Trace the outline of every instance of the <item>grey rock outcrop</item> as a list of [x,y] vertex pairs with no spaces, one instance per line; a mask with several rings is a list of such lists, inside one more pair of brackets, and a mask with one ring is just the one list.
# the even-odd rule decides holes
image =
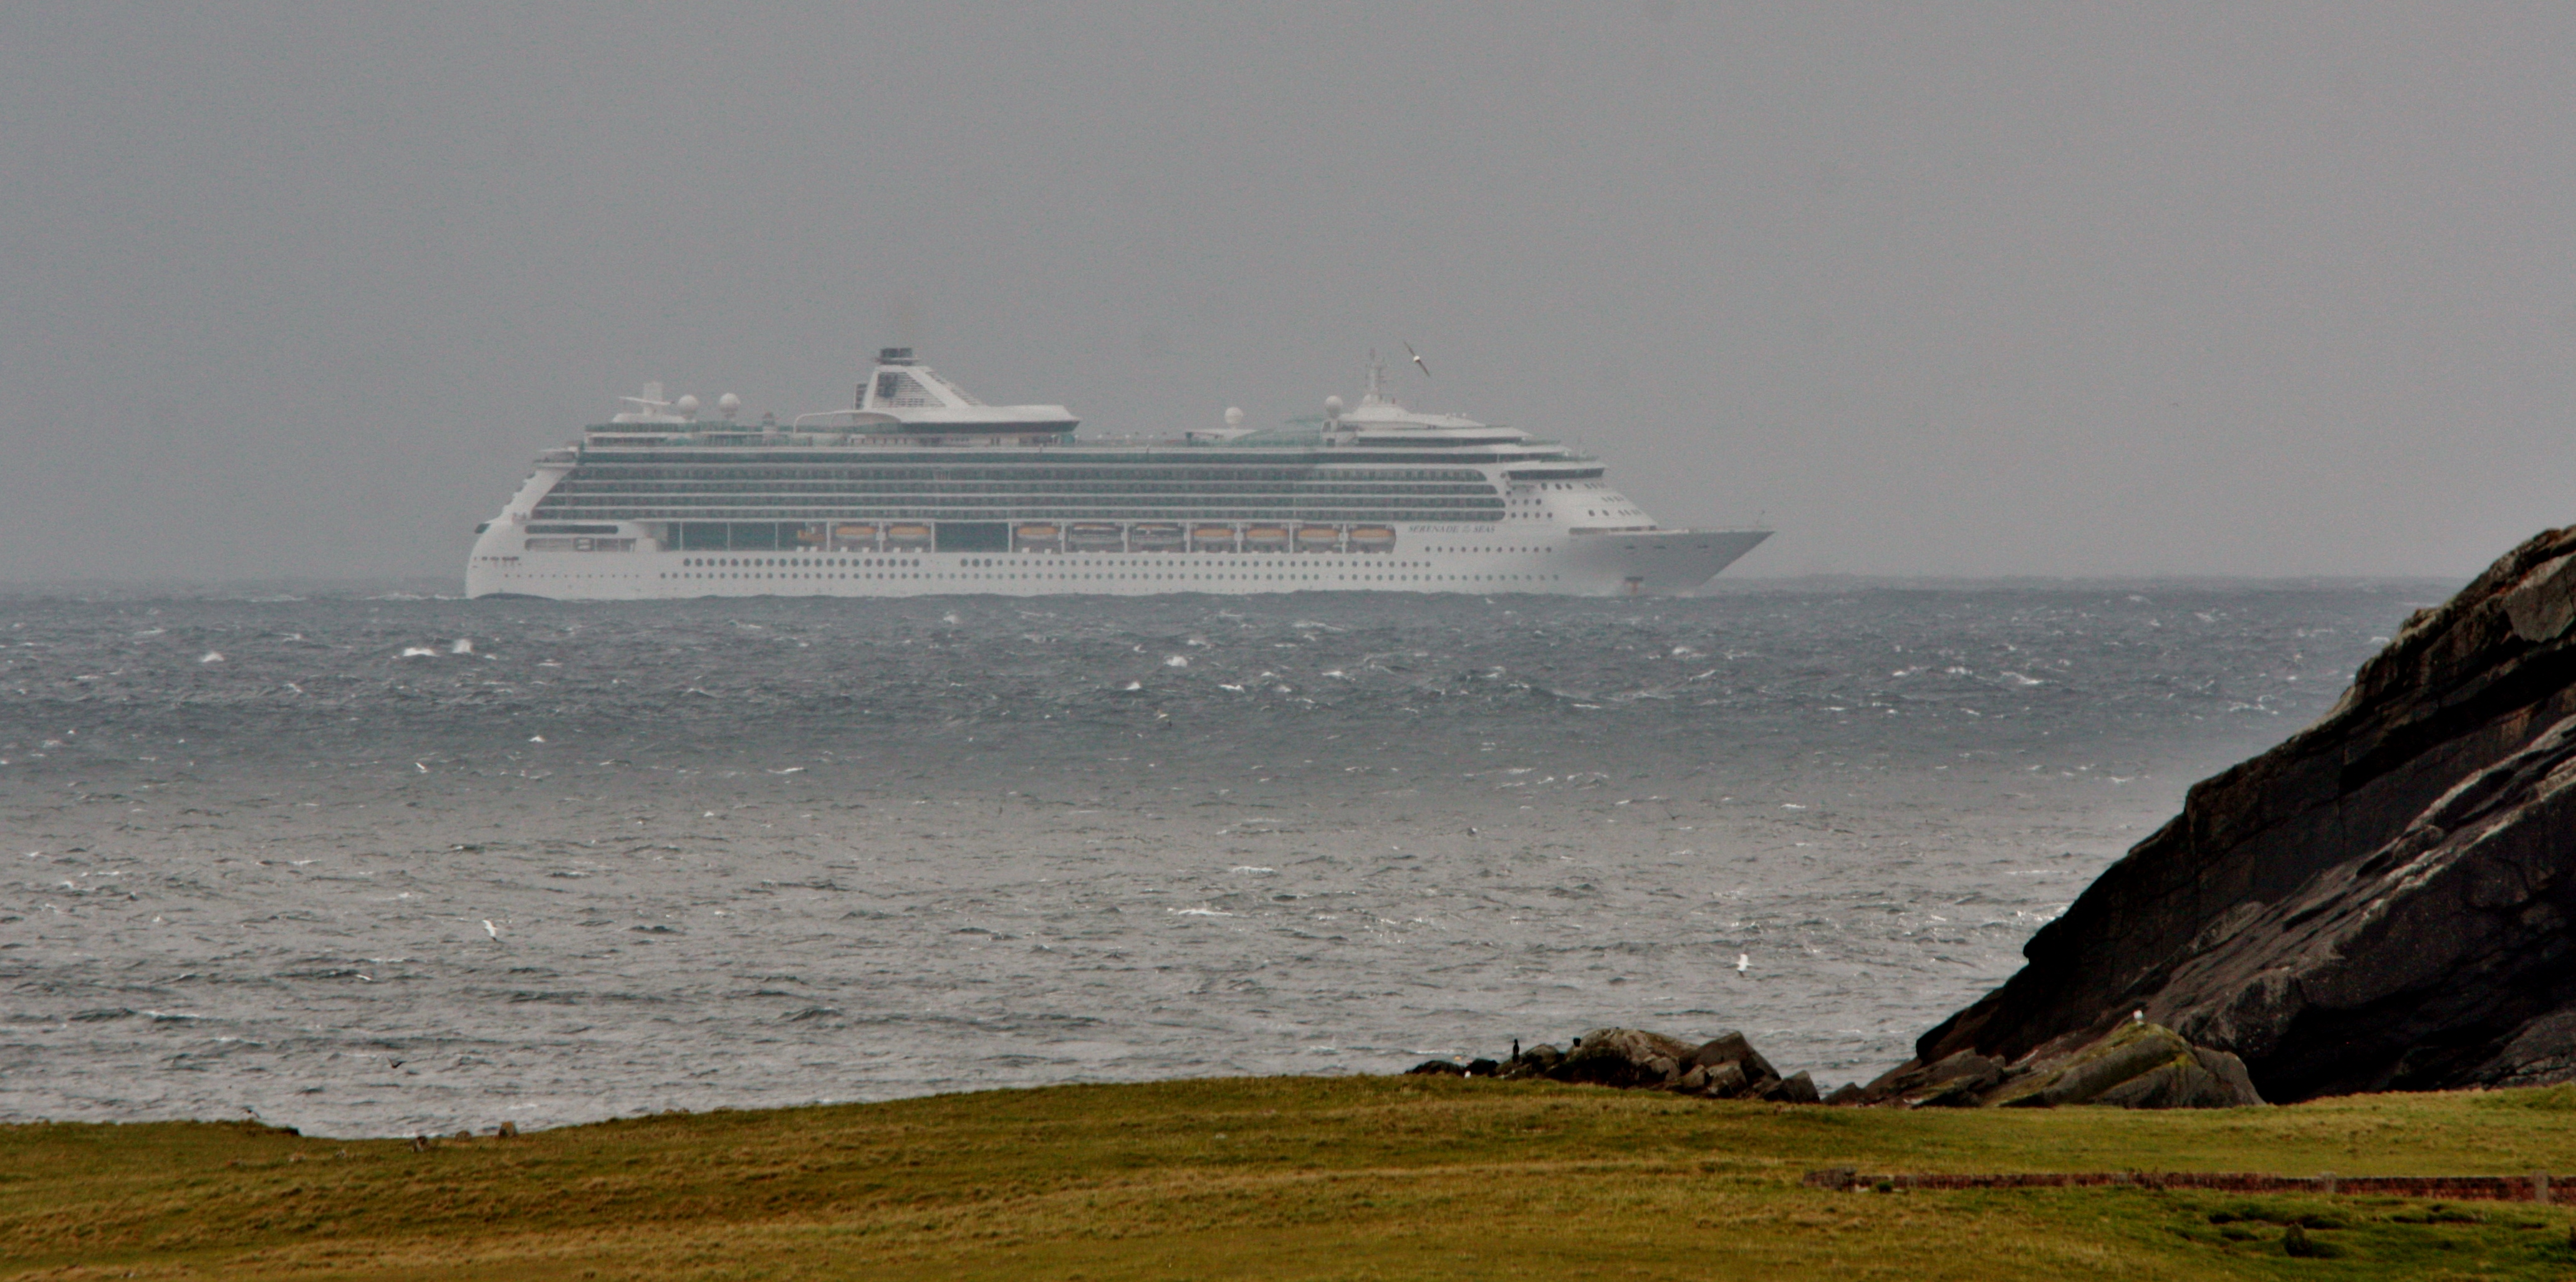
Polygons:
[[2193,1044],[2169,1028],[2133,1019],[2092,1040],[2047,1046],[2009,1065],[1971,1051],[1959,1051],[1935,1063],[1900,1066],[1845,1101],[1920,1107],[2051,1107],[2086,1104],[2153,1109],[2231,1107],[2263,1103],[2241,1061],[2229,1053]]
[[1958,1051],[1932,1064],[1912,1063],[1902,1065],[1848,1096],[1840,1092],[1830,1102],[1903,1104],[1908,1106],[1961,1107],[1978,1105],[1986,1093],[2003,1084],[2008,1072],[2005,1064],[1972,1051]]
[[1786,1103],[1820,1103],[1816,1086],[1804,1071],[1784,1079],[1741,1033],[1729,1031],[1698,1045],[1649,1030],[1600,1027],[1575,1038],[1566,1051],[1541,1043],[1503,1062],[1479,1060],[1464,1066],[1450,1060],[1432,1060],[1407,1071],[1414,1074],[1539,1079],[1631,1089],[1656,1089],[1703,1097],[1757,1099]]
[[2150,1023],[2132,1022],[2075,1050],[2054,1056],[2041,1055],[2022,1066],[1982,1101],[2000,1107],[2050,1107],[2074,1104],[2095,1104],[2135,1108],[2202,1108],[2244,1106],[2263,1103],[2240,1059],[2226,1052],[2196,1045],[2169,1029]]
[[1545,1076],[1558,1081],[1623,1087],[1674,1086],[1695,1063],[1696,1046],[1664,1035],[1635,1029],[1609,1028],[1588,1031]]
[[2027,945],[2028,967],[1922,1037],[1914,1060],[1882,1079],[1912,1082],[1887,1096],[1930,1102],[1943,1082],[2092,1045],[2141,1016],[2193,1050],[2196,1068],[2173,1055],[2148,1094],[2200,1100],[2234,1072],[2275,1101],[2371,1090],[2533,1084],[2576,1079],[2576,787],[2576,526],[2542,534],[2509,553],[2446,604],[2416,613],[2322,720],[2274,749],[2191,788],[2181,815],[2132,850]]
[[1816,1091],[1805,1073],[1785,1080],[1741,1033],[1729,1031],[1696,1045],[1661,1034],[1632,1029],[1606,1028],[1586,1032],[1560,1062],[1531,1074],[1561,1081],[1662,1089],[1712,1098],[1750,1098],[1786,1102],[1817,1102]]

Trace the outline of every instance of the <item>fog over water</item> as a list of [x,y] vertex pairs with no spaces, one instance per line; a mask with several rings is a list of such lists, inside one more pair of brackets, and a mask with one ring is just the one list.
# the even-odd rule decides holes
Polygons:
[[405,600],[14,602],[0,640],[0,1119],[259,1115],[331,1134],[387,1133],[1052,1082],[1229,1073],[1396,1071],[1430,1054],[1486,1053],[1618,1022],[1704,1035],[1739,1026],[1776,1062],[1832,1082],[1875,1075],[1933,1020],[2010,973],[2026,935],[2174,808],[2186,783],[2308,721],[2432,584],[1738,592],[1695,601],[1367,597],[699,602],[653,607]]
[[2576,8],[2393,4],[2077,6],[1319,4],[1245,9],[1143,5],[418,6],[383,4],[17,5],[0,12],[0,433],[0,581],[460,574],[474,522],[494,515],[537,449],[562,443],[646,380],[783,414],[843,407],[876,346],[904,343],[993,403],[1064,402],[1104,432],[1212,427],[1229,404],[1263,425],[1356,395],[1365,351],[1421,350],[1435,378],[1403,370],[1407,397],[1595,448],[1624,492],[1667,525],[1772,522],[1783,532],[1736,574],[2468,575],[2530,530],[2564,521],[2576,372],[2576,131],[2564,129]]

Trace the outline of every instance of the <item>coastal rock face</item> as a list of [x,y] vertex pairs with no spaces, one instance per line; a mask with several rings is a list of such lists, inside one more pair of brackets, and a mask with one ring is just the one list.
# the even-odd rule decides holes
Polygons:
[[[2544,533],[2508,554],[2447,603],[2414,615],[2325,718],[2268,752],[2193,787],[2181,815],[2136,847],[2027,944],[2025,970],[1920,1038],[1915,1060],[1883,1078],[2036,1061],[2096,1042],[2125,1021],[2165,1026],[2182,1045],[2234,1056],[2263,1097],[2285,1101],[2361,1091],[2576,1081],[2576,778],[2576,526]],[[2206,1092],[2175,1058],[2167,1090]]]

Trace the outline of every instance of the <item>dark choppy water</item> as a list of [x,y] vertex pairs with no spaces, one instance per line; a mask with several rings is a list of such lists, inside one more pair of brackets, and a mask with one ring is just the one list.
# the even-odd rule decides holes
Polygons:
[[1699,601],[1401,598],[691,603],[653,606],[392,600],[0,602],[0,1120],[259,1115],[333,1134],[552,1124],[641,1111],[867,1098],[994,1085],[1232,1073],[1393,1071],[1419,1059],[1628,1022],[1691,1035],[1740,1026],[1777,1062],[1832,1082],[1875,1074],[1931,1022],[2010,973],[2026,935],[2175,807],[2186,783],[2305,724],[2432,584],[2207,588],[1740,589]]

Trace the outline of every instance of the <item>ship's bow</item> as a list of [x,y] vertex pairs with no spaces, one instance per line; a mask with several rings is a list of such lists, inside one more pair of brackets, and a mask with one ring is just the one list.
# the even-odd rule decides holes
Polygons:
[[1579,532],[1569,538],[1566,552],[1575,575],[1568,575],[1598,593],[1636,595],[1685,593],[1699,588],[1772,534],[1769,530],[1678,530]]

